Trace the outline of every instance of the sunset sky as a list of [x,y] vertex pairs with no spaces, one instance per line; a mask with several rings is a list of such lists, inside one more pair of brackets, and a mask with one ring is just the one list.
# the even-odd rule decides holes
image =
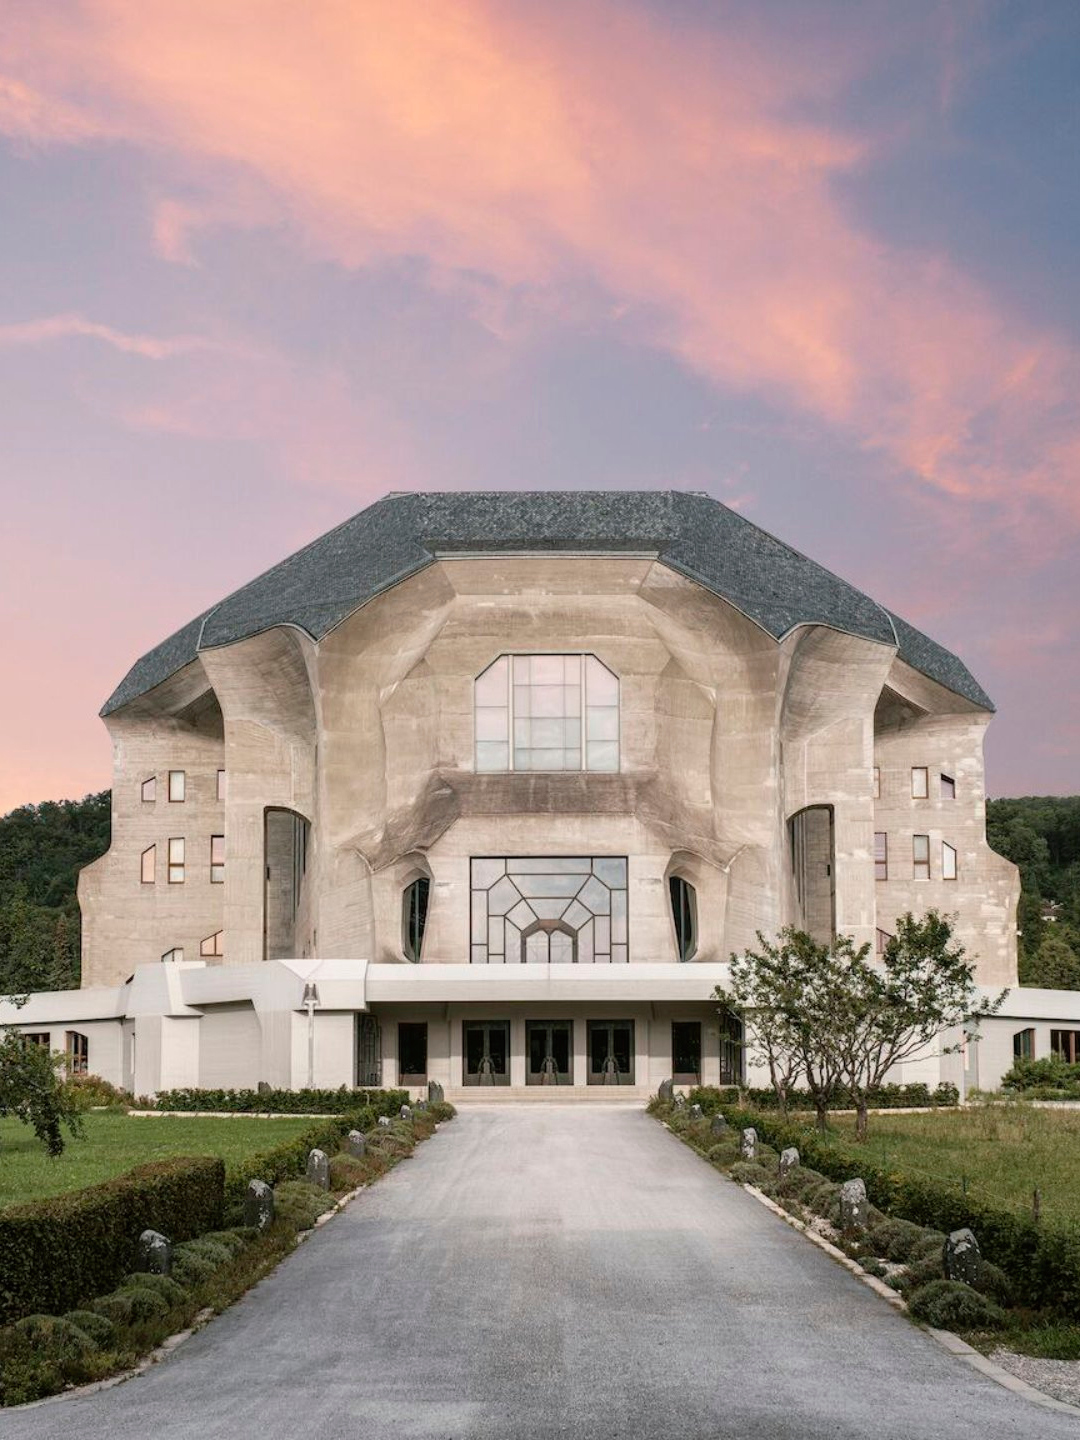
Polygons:
[[0,720],[0,809],[107,787],[111,749],[97,710],[136,656],[252,576],[389,490],[493,488],[704,489],[861,587],[961,654],[999,706],[987,743],[990,794],[1080,792],[1080,4],[653,0],[6,0],[0,19],[0,414],[4,516],[0,545],[5,694]]

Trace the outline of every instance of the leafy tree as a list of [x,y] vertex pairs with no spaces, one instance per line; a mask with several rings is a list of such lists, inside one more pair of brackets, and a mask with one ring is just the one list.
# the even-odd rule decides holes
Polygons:
[[6,1027],[0,1034],[0,1115],[12,1115],[33,1128],[37,1137],[53,1158],[62,1153],[65,1143],[62,1131],[65,1126],[73,1137],[82,1133],[81,1115],[73,1094],[63,1083],[60,1075],[64,1062],[63,1056],[50,1053],[46,1048],[29,1042],[14,1028]]
[[[920,1052],[947,1030],[960,1028],[969,1041],[977,1038],[979,1021],[999,1009],[1008,992],[1004,991],[992,1002],[982,1000],[975,979],[975,966],[959,943],[954,942],[951,921],[932,910],[917,920],[909,913],[896,921],[896,933],[887,943],[880,965],[870,962],[868,944],[856,952],[849,947],[845,956],[847,973],[831,1022],[831,1033],[821,1041],[835,1052],[843,1079],[855,1099],[857,1140],[867,1136],[869,1094],[883,1083],[889,1070]],[[943,1054],[960,1049],[958,1044],[943,1047]]]
[[1020,958],[1019,977],[1021,985],[1058,989],[1080,990],[1080,944],[1071,928],[1063,924],[1056,923],[1046,926],[1041,943],[1035,954],[1023,953]]
[[1037,957],[1048,932],[1055,930],[1041,915],[1043,901],[1052,901],[1060,907],[1060,919],[1070,927],[1068,932],[1057,932],[1080,959],[1080,796],[1053,796],[992,800],[987,804],[987,838],[991,847],[1015,863],[1020,869],[1022,891],[1018,916],[1022,984],[1044,984],[1044,969]]

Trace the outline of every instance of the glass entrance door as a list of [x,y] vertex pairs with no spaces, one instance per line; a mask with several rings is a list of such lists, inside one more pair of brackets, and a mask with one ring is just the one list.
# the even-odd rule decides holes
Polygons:
[[697,1086],[701,1084],[702,1025],[697,1021],[673,1021],[672,1026],[672,1072],[674,1084]]
[[463,1025],[463,1083],[467,1086],[509,1085],[509,1022],[491,1021],[465,1021]]
[[608,1021],[589,1021],[587,1026],[589,1063],[587,1081],[591,1085],[633,1085],[635,1072],[634,1023],[631,1019]]
[[526,1048],[527,1060],[526,1083],[530,1085],[571,1085],[573,1077],[572,1021],[567,1020],[551,1021],[526,1021]]

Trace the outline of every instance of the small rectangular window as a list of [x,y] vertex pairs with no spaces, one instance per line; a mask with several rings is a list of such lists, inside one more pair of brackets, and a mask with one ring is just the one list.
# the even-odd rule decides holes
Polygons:
[[184,952],[182,947],[176,947],[164,953],[161,957],[161,962],[166,963],[172,962],[177,963],[183,961]]
[[156,877],[156,845],[152,845],[141,853],[141,884],[154,884]]
[[80,1032],[66,1031],[66,1049],[68,1070],[71,1075],[88,1074],[88,1037]]
[[1080,1030],[1053,1029],[1050,1034],[1051,1048],[1052,1054],[1064,1060],[1070,1064],[1080,1063]]
[[168,798],[170,802],[177,803],[184,802],[186,789],[186,772],[182,770],[169,770],[168,775]]
[[141,785],[141,800],[145,803],[150,803],[156,801],[156,776],[151,776],[143,781]]
[[1034,1028],[1027,1028],[1013,1034],[1013,1047],[1014,1059],[1020,1059],[1029,1060],[1034,1058],[1034,1047],[1035,1033]]
[[172,884],[183,883],[185,879],[185,841],[181,836],[168,839],[168,883]]
[[942,879],[948,881],[957,879],[957,849],[946,842],[942,842]]
[[889,933],[877,927],[875,938],[875,953],[879,956],[884,955],[885,951],[890,940],[895,938]]
[[226,771],[223,769],[217,769],[217,779],[216,796],[218,801],[224,801],[226,797]]
[[872,774],[872,793],[874,799],[880,799],[881,795],[881,774],[879,766],[874,766]]
[[952,800],[956,798],[956,783],[954,778],[943,773],[940,776],[940,793],[943,800]]
[[205,958],[210,957],[221,957],[223,953],[223,931],[220,930],[200,941],[200,956]]
[[913,875],[915,880],[927,880],[931,879],[930,861],[929,836],[924,834],[915,834],[913,838]]
[[23,1039],[26,1044],[35,1046],[48,1050],[51,1045],[51,1036],[50,1032],[24,1032]]
[[928,767],[912,767],[911,774],[911,798],[922,799],[928,798]]
[[211,854],[210,875],[211,883],[219,884],[224,883],[225,875],[225,835],[211,835]]
[[887,832],[875,832],[874,839],[875,880],[888,880],[888,837]]

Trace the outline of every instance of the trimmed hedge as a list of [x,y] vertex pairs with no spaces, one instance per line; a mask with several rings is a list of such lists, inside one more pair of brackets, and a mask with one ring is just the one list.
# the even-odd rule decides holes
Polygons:
[[720,1107],[729,1123],[738,1129],[753,1125],[760,1138],[776,1149],[797,1146],[803,1163],[836,1181],[862,1177],[871,1203],[884,1213],[946,1233],[966,1226],[973,1231],[986,1258],[1006,1275],[1018,1303],[1073,1319],[1080,1318],[1080,1228],[1058,1226],[983,1203],[944,1182],[874,1165],[868,1152],[823,1138],[811,1129],[782,1121],[774,1115],[724,1105]]
[[[959,1092],[956,1086],[943,1081],[933,1091],[926,1084],[886,1085],[870,1092],[869,1104],[871,1109],[951,1107],[959,1105]],[[710,1087],[694,1087],[690,1093],[690,1103],[701,1103],[704,1113],[711,1114],[722,1106],[740,1104],[740,1090],[736,1087]],[[776,1092],[770,1087],[743,1089],[741,1093],[745,1105],[756,1110],[778,1110]],[[791,1109],[813,1111],[814,1105],[810,1091],[795,1088],[789,1095],[788,1104]],[[830,1108],[836,1110],[857,1108],[850,1092],[843,1088],[837,1091]]]
[[370,1124],[354,1124],[355,1116],[346,1116],[319,1122],[297,1136],[270,1149],[250,1156],[230,1168],[225,1183],[225,1203],[234,1203],[242,1200],[248,1184],[253,1179],[261,1179],[272,1186],[305,1175],[309,1151],[318,1148],[330,1155],[336,1154],[344,1137],[354,1128],[370,1128]]
[[76,1308],[84,1301],[112,1290],[134,1266],[138,1235],[150,1227],[178,1242],[221,1227],[225,1179],[223,1160],[213,1157],[176,1157],[141,1166],[108,1182],[44,1200],[0,1211],[0,1326],[34,1313],[58,1313]]
[[339,1115],[350,1114],[370,1105],[377,1115],[397,1116],[403,1104],[409,1103],[409,1093],[400,1089],[351,1089],[343,1086],[335,1090],[241,1089],[179,1089],[162,1091],[156,1097],[152,1108],[165,1111],[200,1111],[204,1112]]

